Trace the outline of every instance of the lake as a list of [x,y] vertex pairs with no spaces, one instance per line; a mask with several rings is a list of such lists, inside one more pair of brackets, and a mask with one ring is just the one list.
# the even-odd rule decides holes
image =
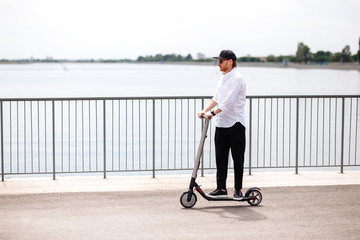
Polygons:
[[[220,74],[218,66],[159,64],[88,64],[72,63],[60,64],[50,63],[46,64],[6,64],[0,65],[0,97],[6,98],[41,97],[109,97],[154,96],[210,96],[214,94]],[[238,68],[247,81],[247,95],[355,95],[360,94],[360,71],[351,70],[307,69],[279,68],[251,67],[243,67]]]

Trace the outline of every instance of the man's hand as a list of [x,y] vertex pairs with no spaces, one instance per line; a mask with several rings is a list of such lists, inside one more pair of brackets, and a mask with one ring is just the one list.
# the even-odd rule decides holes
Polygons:
[[198,116],[201,120],[202,118],[202,116],[207,114],[206,113],[205,111],[202,111],[198,113]]
[[212,120],[210,119],[214,116],[210,113],[206,114],[205,115],[205,119],[208,120]]

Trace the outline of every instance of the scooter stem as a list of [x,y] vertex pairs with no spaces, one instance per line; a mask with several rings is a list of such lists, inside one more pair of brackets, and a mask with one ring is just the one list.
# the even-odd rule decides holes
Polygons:
[[197,172],[199,168],[200,164],[200,162],[203,150],[205,139],[207,135],[207,132],[209,124],[209,120],[205,120],[205,124],[204,124],[200,141],[196,157],[195,162],[195,164],[192,175],[192,178],[196,179],[197,175]]

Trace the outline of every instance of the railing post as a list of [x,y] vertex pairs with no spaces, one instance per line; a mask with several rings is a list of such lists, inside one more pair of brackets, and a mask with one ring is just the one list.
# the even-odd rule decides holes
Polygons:
[[298,151],[299,145],[298,147],[299,141],[299,98],[296,98],[296,158],[295,169],[295,173],[298,174]]
[[341,139],[341,167],[340,172],[343,173],[344,156],[344,127],[345,115],[344,117],[345,113],[345,99],[343,96],[342,101],[342,126],[341,130],[342,128]]
[[57,179],[56,178],[55,171],[56,173],[56,166],[55,163],[56,165],[55,157],[56,159],[55,155],[56,157],[55,150],[55,101],[52,101],[52,134],[53,150],[53,180]]
[[[204,177],[204,153],[203,155],[204,151],[203,151],[201,159],[201,177]],[[204,109],[204,97],[202,100],[202,105],[201,109]],[[202,121],[202,125],[201,130],[203,130],[204,125],[204,121]]]
[[0,138],[1,144],[1,178],[3,182],[4,180],[4,146],[3,142],[4,144],[3,133],[3,101],[1,101],[0,104],[0,115],[1,127],[0,132],[1,130],[1,140]]
[[104,166],[103,167],[104,171],[103,175],[104,173],[104,179],[106,179],[106,100],[103,100],[103,152],[104,150],[103,157],[103,162]]
[[251,170],[252,165],[251,156],[252,146],[251,148],[252,144],[251,145],[252,137],[251,138],[252,131],[252,98],[250,98],[249,109],[249,175],[251,175],[251,172],[252,168]]
[[153,121],[152,119],[153,123],[153,144],[152,142],[153,151],[152,155],[153,161],[153,168],[152,170],[153,174],[153,178],[155,178],[155,168],[156,170],[155,165],[155,99],[153,99]]

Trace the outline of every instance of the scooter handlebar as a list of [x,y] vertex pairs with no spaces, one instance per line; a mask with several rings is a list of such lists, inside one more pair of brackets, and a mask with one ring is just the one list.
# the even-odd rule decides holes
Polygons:
[[[204,119],[205,119],[205,115],[201,115],[201,118]],[[213,118],[211,117],[210,115],[209,119]]]

